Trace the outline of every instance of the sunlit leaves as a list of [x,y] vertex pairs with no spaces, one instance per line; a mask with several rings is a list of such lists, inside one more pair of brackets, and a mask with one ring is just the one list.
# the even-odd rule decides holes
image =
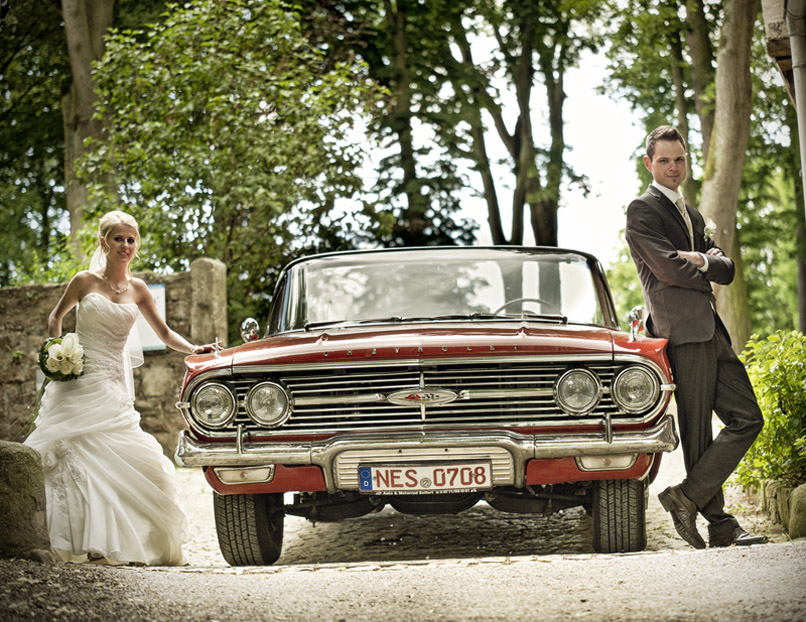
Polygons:
[[[362,185],[355,171],[363,156],[351,133],[354,116],[362,114],[373,100],[373,90],[361,62],[328,63],[321,50],[311,46],[291,5],[275,0],[202,0],[181,6],[172,5],[159,23],[144,31],[115,32],[109,37],[106,54],[95,70],[100,102],[98,113],[107,123],[108,133],[83,164],[82,174],[94,184],[96,212],[121,205],[141,218],[145,230],[158,237],[160,243],[144,253],[153,267],[181,267],[198,255],[220,258],[231,270],[231,297],[267,289],[267,273],[311,232],[309,226],[331,208],[335,197],[351,197]],[[119,194],[105,194],[98,182],[108,175],[118,179]]]

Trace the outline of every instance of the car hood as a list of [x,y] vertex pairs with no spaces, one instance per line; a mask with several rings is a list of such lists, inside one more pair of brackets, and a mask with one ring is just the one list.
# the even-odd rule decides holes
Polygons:
[[206,371],[234,366],[310,364],[329,364],[450,358],[503,357],[533,355],[613,355],[615,341],[620,352],[639,352],[646,349],[645,341],[657,342],[651,350],[661,350],[666,340],[643,340],[629,343],[624,333],[596,326],[569,325],[555,326],[525,322],[476,324],[460,323],[358,327],[341,327],[281,334],[221,351],[218,356],[208,355],[189,357],[185,360],[191,376]]

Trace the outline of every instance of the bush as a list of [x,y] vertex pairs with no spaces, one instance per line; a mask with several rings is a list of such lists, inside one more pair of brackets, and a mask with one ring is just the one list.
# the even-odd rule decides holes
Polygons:
[[742,485],[758,487],[762,480],[777,480],[794,486],[806,482],[806,336],[797,332],[779,331],[766,339],[760,340],[755,334],[749,341],[743,356],[765,420],[765,427],[737,469],[737,478]]

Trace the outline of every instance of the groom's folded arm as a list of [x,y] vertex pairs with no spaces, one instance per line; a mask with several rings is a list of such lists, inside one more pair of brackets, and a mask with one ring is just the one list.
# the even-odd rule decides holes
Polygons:
[[[627,226],[625,236],[632,251],[641,259],[660,282],[670,286],[710,292],[707,273],[702,272],[691,262],[681,257],[674,245],[667,236],[662,222],[654,209],[640,201],[633,201],[627,209]],[[709,257],[709,265],[713,258]]]

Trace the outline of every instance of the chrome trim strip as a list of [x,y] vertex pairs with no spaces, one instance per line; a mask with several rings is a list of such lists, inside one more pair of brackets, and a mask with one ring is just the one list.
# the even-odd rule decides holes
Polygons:
[[[338,396],[333,396],[325,398],[311,397],[295,397],[292,405],[303,406],[330,405],[376,403],[385,403],[389,401],[388,396],[382,393],[373,394]],[[487,390],[471,390],[460,390],[457,395],[459,400],[504,398],[531,397],[548,397],[553,395],[553,389],[509,389]],[[410,391],[415,392],[419,387],[411,387]],[[403,389],[395,392],[399,393],[408,390]]]
[[[323,369],[343,369],[357,367],[408,367],[426,365],[470,365],[494,362],[517,363],[538,363],[555,362],[559,364],[566,364],[571,362],[586,361],[601,363],[620,360],[624,357],[628,357],[650,364],[649,360],[644,357],[633,355],[613,355],[609,353],[605,354],[573,355],[568,354],[540,355],[525,355],[492,357],[488,356],[470,357],[464,357],[416,358],[349,361],[311,363],[267,365],[254,365],[232,368],[232,374],[255,374],[285,371],[315,371]],[[214,372],[204,372],[202,375]],[[226,372],[231,373],[228,368]]]
[[308,397],[294,397],[291,401],[292,405],[306,406],[327,405],[352,404],[363,403],[381,403],[386,402],[386,396],[381,393],[375,393],[364,395],[330,396],[326,398]]
[[558,436],[526,435],[504,431],[465,431],[461,437],[451,432],[432,433],[427,436],[420,434],[392,434],[380,440],[376,435],[352,435],[308,443],[243,443],[241,453],[234,444],[206,443],[191,439],[186,432],[181,432],[174,460],[180,466],[252,466],[276,464],[295,465],[319,465],[322,469],[328,491],[336,492],[333,468],[335,459],[344,451],[360,451],[450,447],[455,448],[502,447],[511,453],[514,462],[515,486],[522,486],[526,461],[530,459],[572,457],[591,455],[656,453],[673,451],[678,443],[673,417],[667,414],[654,428],[637,432],[613,433],[612,442],[607,442],[601,432]]
[[468,390],[463,390],[458,393],[458,399],[469,399],[473,398],[478,399],[503,398],[530,397],[548,397],[553,396],[553,389],[505,389],[487,390],[472,389]]

